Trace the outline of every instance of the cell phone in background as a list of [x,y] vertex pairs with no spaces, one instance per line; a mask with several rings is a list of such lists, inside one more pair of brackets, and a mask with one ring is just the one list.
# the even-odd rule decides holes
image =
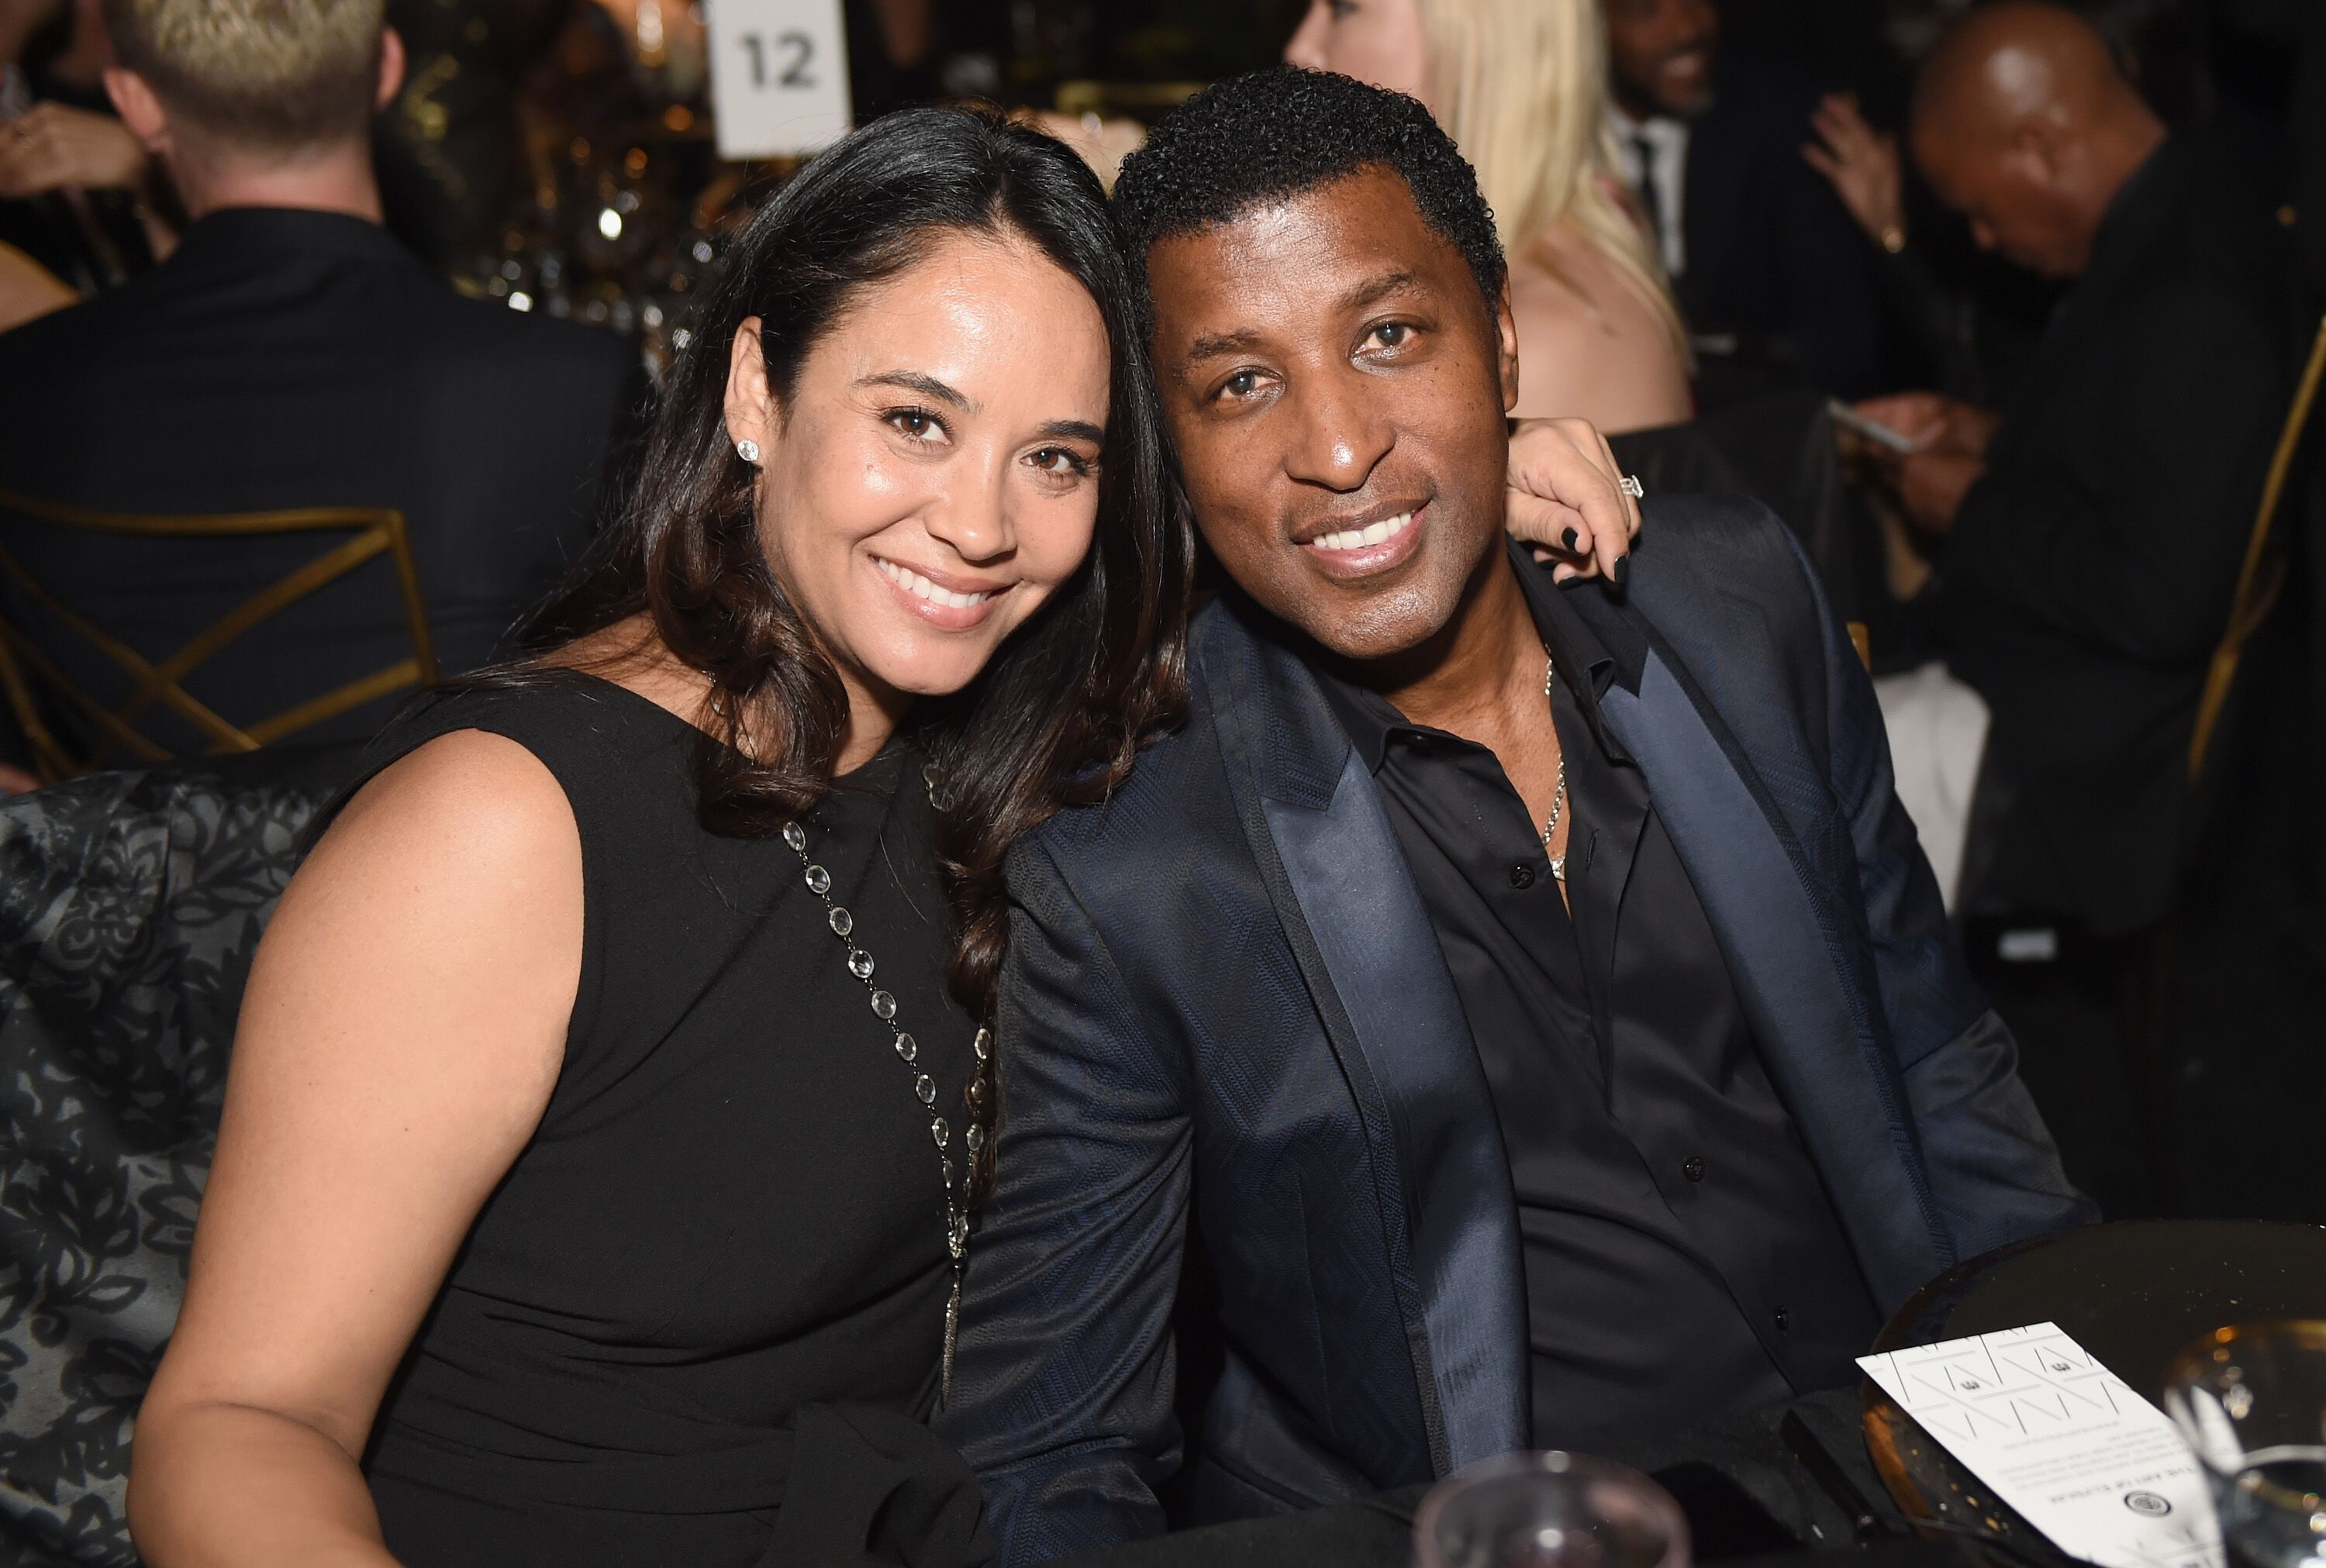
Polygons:
[[1865,417],[1838,398],[1828,401],[1828,412],[1837,424],[1903,455],[1911,455],[1924,450],[1930,443],[1910,438],[1893,429]]

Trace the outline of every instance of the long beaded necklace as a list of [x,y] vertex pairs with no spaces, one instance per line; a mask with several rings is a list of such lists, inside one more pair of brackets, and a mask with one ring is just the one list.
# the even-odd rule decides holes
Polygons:
[[[1560,752],[1557,784],[1553,801],[1547,822],[1541,832],[1541,842],[1547,852],[1559,822],[1567,798],[1567,780],[1566,761],[1562,746]],[[1554,664],[1552,656],[1546,645],[1546,665],[1543,691],[1546,700],[1552,697]],[[1563,884],[1566,880],[1566,854],[1549,857],[1549,865],[1554,878]]]
[[[962,1287],[969,1240],[965,1180],[957,1183],[950,1148],[951,1128],[946,1117],[935,1111],[937,1084],[918,1064],[919,1047],[912,1035],[897,1025],[898,1002],[893,994],[874,985],[875,960],[854,938],[854,917],[831,897],[832,877],[827,869],[809,858],[806,830],[795,821],[782,828],[783,840],[801,859],[805,886],[824,904],[827,926],[846,950],[845,962],[850,974],[867,988],[871,1013],[892,1033],[892,1050],[911,1075],[911,1090],[921,1109],[930,1116],[929,1134],[938,1153],[944,1199],[944,1239],[953,1276],[945,1313],[941,1369],[940,1406],[949,1397],[954,1363]],[[972,1044],[980,1070],[991,1058],[992,1038],[989,1028],[980,1027]],[[972,1160],[983,1145],[984,1128],[973,1124],[966,1129],[964,1139]],[[937,782],[933,769],[925,771],[933,807],[939,805]]]

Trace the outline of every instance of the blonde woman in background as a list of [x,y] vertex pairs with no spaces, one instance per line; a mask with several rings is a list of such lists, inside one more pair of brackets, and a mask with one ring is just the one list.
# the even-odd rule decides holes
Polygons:
[[1678,422],[1691,416],[1685,335],[1651,245],[1622,193],[1605,130],[1606,45],[1598,0],[1313,0],[1284,57],[1293,64],[1335,71],[1411,95],[1427,106],[1475,168],[1510,260],[1512,296],[1521,349],[1520,416],[1579,416],[1612,432]]

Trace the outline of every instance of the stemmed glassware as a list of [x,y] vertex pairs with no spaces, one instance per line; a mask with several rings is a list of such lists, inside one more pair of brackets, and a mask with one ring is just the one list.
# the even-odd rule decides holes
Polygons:
[[2250,1568],[2326,1568],[2326,1322],[2279,1322],[2219,1328],[2176,1358],[2163,1389],[2163,1402],[2210,1477],[2222,1533],[2231,1554]]
[[1686,1519],[1669,1493],[1636,1471],[1586,1455],[1553,1451],[1506,1454],[1474,1464],[1444,1480],[1425,1497],[1416,1517],[1415,1536],[1418,1568],[1689,1568],[1690,1545]]

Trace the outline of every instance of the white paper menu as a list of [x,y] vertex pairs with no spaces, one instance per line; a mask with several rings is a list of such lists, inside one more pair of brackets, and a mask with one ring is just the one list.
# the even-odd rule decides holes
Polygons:
[[2225,1568],[2225,1556],[2205,1475],[2172,1422],[2052,1323],[2045,1323],[1860,1359],[1858,1364],[1893,1399],[1999,1497],[2067,1554],[2107,1568]]

